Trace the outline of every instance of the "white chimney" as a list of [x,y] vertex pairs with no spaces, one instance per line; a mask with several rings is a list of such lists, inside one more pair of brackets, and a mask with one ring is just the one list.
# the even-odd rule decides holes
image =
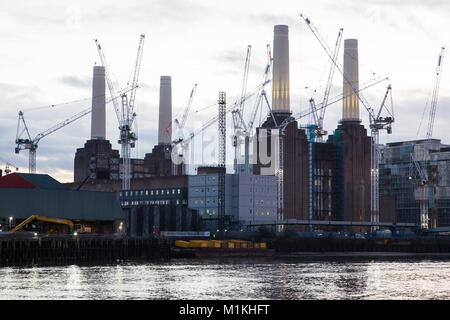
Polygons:
[[92,98],[91,126],[91,139],[106,140],[106,124],[105,101],[105,68],[102,66],[94,66],[93,71]]

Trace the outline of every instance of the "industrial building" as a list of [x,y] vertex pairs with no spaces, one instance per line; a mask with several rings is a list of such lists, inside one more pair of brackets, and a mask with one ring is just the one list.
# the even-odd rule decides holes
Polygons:
[[0,224],[8,230],[33,215],[37,215],[49,218],[66,219],[89,226],[94,233],[113,233],[118,232],[118,228],[121,222],[125,223],[126,219],[122,212],[119,202],[116,198],[114,193],[106,192],[96,192],[71,190],[48,175],[42,174],[11,173],[0,178]]
[[[225,218],[229,220],[228,223],[229,228],[238,230],[245,229],[249,226],[268,222],[275,223],[277,219],[277,180],[275,176],[256,175],[244,173],[225,174]],[[188,207],[197,210],[202,222],[202,228],[205,230],[214,231],[218,229],[220,224],[219,209],[219,177],[220,171],[224,168],[216,167],[199,167],[197,170],[197,175],[190,175],[188,185]]]

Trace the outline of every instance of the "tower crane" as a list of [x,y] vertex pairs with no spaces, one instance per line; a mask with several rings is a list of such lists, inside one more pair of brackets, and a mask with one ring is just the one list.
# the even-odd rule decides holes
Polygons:
[[[89,114],[92,110],[92,107],[89,107],[67,119],[42,132],[38,134],[32,139],[27,125],[26,124],[23,111],[19,111],[18,118],[18,122],[15,141],[16,145],[15,152],[17,154],[22,150],[29,149],[29,173],[36,173],[36,152],[39,143],[41,139],[58,130]],[[107,103],[111,101],[115,101],[120,96],[116,96],[106,99],[105,102]],[[131,90],[131,88],[128,88],[120,91],[122,95]],[[23,128],[20,127],[22,123]]]
[[195,84],[191,91],[188,101],[188,102],[184,110],[183,114],[181,118],[181,122],[177,117],[174,121],[177,128],[178,134],[177,138],[174,140],[174,144],[175,143],[181,142],[184,138],[183,131],[192,103],[198,85],[196,84]]
[[[413,152],[410,156],[409,177],[410,180],[413,184],[414,198],[420,202],[420,225],[422,229],[428,229],[430,224],[429,213],[429,202],[430,188],[428,174],[426,168],[423,167]],[[445,47],[441,47],[441,49],[437,64],[430,108],[428,125],[426,137],[427,140],[431,139],[433,130],[438,96],[439,90],[441,73],[445,49]],[[432,227],[436,227],[436,217],[434,212],[432,224]],[[433,182],[436,186],[436,181]]]
[[[122,190],[126,190],[130,189],[130,181],[131,177],[130,168],[130,156],[131,148],[135,148],[135,143],[139,137],[132,131],[132,126],[137,113],[134,112],[136,88],[138,81],[144,42],[146,36],[142,34],[140,37],[133,77],[131,88],[130,98],[124,93],[120,95],[121,99],[121,105],[120,107],[117,101],[113,100],[114,107],[119,125],[119,131],[120,133],[118,142],[121,146],[121,154],[123,161],[123,167]],[[110,71],[108,66],[101,46],[97,39],[94,39],[103,66],[105,67],[105,74],[109,90],[112,97],[116,96],[116,92],[110,76]]]
[[[323,122],[326,108],[322,108],[319,113],[318,113],[315,101],[312,97],[309,101],[311,106],[312,112],[316,127],[315,130],[315,136],[318,142],[323,140],[323,136],[327,134],[323,127]],[[322,106],[327,105],[331,88],[333,78],[335,69],[335,65],[332,61],[331,64],[323,98],[322,102]],[[343,28],[341,28],[338,33],[333,54],[333,60],[336,60],[338,55],[343,32]]]
[[[176,117],[174,121],[176,126],[177,137],[172,142],[172,147],[177,144],[181,142],[185,139],[184,134],[184,128],[192,103],[197,88],[197,84],[195,84],[191,91],[187,104],[185,108],[182,116],[180,120]],[[184,162],[185,152],[187,148],[178,148],[177,151],[179,152],[176,164],[180,164]],[[169,125],[166,129],[167,134],[169,135],[171,125]],[[194,151],[192,143],[191,148],[192,155]],[[174,167],[174,171],[177,169]]]
[[238,164],[241,153],[241,148],[240,150],[241,143],[240,139],[243,132],[245,124],[242,116],[244,112],[245,97],[246,93],[248,78],[248,74],[250,62],[251,50],[251,45],[248,45],[247,50],[245,63],[244,68],[244,73],[243,77],[241,94],[239,103],[238,107],[234,110],[232,110],[232,118],[234,133],[232,136],[232,145],[234,148],[235,157],[234,158],[234,169],[236,173],[238,169]]
[[418,160],[414,157],[414,151],[410,155],[409,180],[413,183],[414,197],[417,200],[419,200],[420,206],[420,225],[422,229],[428,229],[429,225],[429,213],[428,215],[429,207],[428,193],[429,188],[428,183],[429,181],[427,172],[420,164]]
[[7,174],[11,173],[11,169],[10,169],[11,167],[15,168],[15,171],[18,171],[19,169],[19,167],[4,159],[0,157],[0,161],[1,159],[5,164],[5,171],[4,169],[5,174]]
[[[199,134],[203,132],[210,127],[219,120],[219,116],[217,115],[212,118],[208,120],[198,129],[191,132],[188,137],[184,137],[184,140],[179,140],[173,141],[172,146],[172,161],[176,163],[181,163],[177,161],[178,155],[184,153],[188,147],[191,141]],[[237,99],[234,103],[227,106],[225,112],[226,114],[235,110],[241,101],[245,101],[249,99],[256,94],[260,92],[262,88],[270,82],[270,80],[265,80],[267,81],[259,85],[253,90],[244,97],[244,99]]]
[[436,69],[434,85],[432,94],[432,98],[430,108],[429,118],[426,139],[431,139],[432,137],[435,116],[437,103],[440,84],[441,72],[443,61],[445,51],[445,47],[442,47],[441,50],[438,60],[438,63]]
[[[352,90],[369,114],[369,120],[372,140],[371,144],[371,222],[379,222],[379,187],[378,180],[379,174],[378,170],[379,164],[379,154],[380,152],[378,143],[379,135],[379,130],[385,129],[389,135],[392,133],[392,123],[394,122],[393,107],[389,110],[383,102],[377,114],[365,99],[345,76],[342,65],[337,60],[333,58],[331,51],[315,26],[313,26],[309,18],[300,13],[300,17],[303,19],[331,60],[343,77],[345,82],[348,83]],[[381,117],[381,111],[385,109],[390,115]],[[388,93],[390,90],[390,85],[388,88]]]

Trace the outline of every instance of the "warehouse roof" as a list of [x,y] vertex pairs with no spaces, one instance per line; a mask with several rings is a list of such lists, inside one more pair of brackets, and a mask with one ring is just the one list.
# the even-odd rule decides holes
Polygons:
[[66,190],[67,188],[62,184],[57,181],[47,174],[38,174],[16,173],[11,173],[11,174],[0,177],[0,188],[14,188],[37,189],[55,189]]

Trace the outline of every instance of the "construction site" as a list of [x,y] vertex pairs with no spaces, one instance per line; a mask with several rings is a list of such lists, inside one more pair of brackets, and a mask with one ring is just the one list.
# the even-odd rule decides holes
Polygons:
[[[134,128],[136,116],[135,108],[136,94],[139,90],[139,78],[145,35],[140,35],[131,83],[124,89],[118,90],[111,78],[111,72],[102,44],[95,38],[95,45],[102,65],[93,66],[92,87],[92,106],[32,137],[23,111],[18,112],[18,123],[14,149],[16,154],[27,151],[29,155],[28,173],[18,171],[8,160],[0,178],[0,231],[13,233],[52,234],[102,234],[145,237],[161,236],[165,232],[178,232],[178,236],[199,232],[241,235],[262,231],[277,234],[293,232],[300,236],[319,237],[327,234],[342,237],[363,238],[402,235],[447,235],[450,231],[450,146],[433,137],[433,133],[445,47],[439,52],[429,112],[427,136],[423,139],[380,144],[380,133],[395,134],[395,120],[391,85],[385,77],[360,85],[358,39],[343,39],[343,28],[339,29],[336,41],[331,47],[309,18],[300,14],[299,22],[306,25],[329,59],[326,86],[320,101],[310,98],[308,109],[297,113],[291,111],[290,84],[289,25],[275,25],[273,29],[273,44],[267,46],[266,64],[261,67],[261,82],[252,90],[247,89],[252,47],[247,47],[243,74],[239,75],[241,90],[237,99],[228,99],[226,91],[216,92],[217,103],[214,115],[199,128],[186,133],[197,88],[193,86],[183,112],[177,116],[172,116],[172,76],[160,75],[158,122],[158,140],[156,145],[141,158],[131,158],[131,152],[138,138]],[[83,146],[73,146],[73,183],[59,183],[48,174],[36,173],[38,146],[42,139],[76,121],[88,121],[90,115],[91,133]],[[208,129],[217,128],[216,163],[194,163],[194,141]],[[324,118],[327,107],[334,104],[342,104],[342,117],[334,128],[324,128]],[[374,85],[384,85],[386,90],[376,103],[368,103],[363,92]],[[106,125],[118,126],[117,142],[121,150],[116,150],[106,136]],[[107,103],[112,105],[117,117],[117,123],[106,124]],[[335,97],[329,96],[334,78],[342,84],[342,93]],[[233,148],[232,169],[227,164],[227,148]],[[266,115],[261,122],[256,121],[258,112]],[[369,120],[369,128],[362,124],[362,118]]]

